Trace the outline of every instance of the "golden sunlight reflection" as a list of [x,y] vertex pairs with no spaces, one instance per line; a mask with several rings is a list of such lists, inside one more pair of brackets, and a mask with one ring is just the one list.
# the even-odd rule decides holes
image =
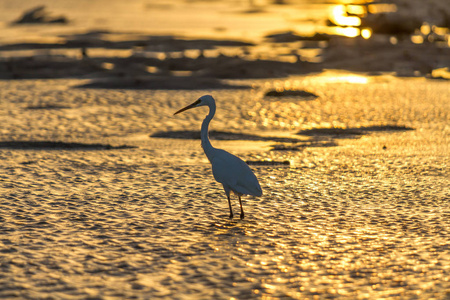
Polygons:
[[334,27],[329,30],[334,34],[340,35],[348,37],[356,37],[360,35],[360,31],[358,28],[352,27]]
[[361,32],[361,36],[365,39],[369,39],[372,35],[372,30],[368,28],[364,28],[366,29],[362,29]]
[[419,35],[414,35],[412,36],[411,37],[411,41],[415,44],[421,44],[425,41],[424,40],[423,36]]
[[397,11],[397,6],[394,4],[383,4],[385,3],[367,4],[372,1],[360,1],[354,2],[340,1],[341,3],[330,7],[329,12],[328,20],[331,26],[337,26],[331,29],[331,33],[348,37],[356,37],[360,35],[365,39],[371,38],[373,33],[372,29],[366,28],[360,28],[365,18],[372,14],[387,13],[393,13]]
[[346,11],[351,14],[358,15],[364,15],[366,12],[366,10],[364,6],[358,5],[347,5],[346,7]]
[[331,72],[330,73],[326,72],[321,76],[319,76],[325,80],[323,81],[334,82],[350,83],[357,84],[366,84],[369,82],[369,78],[363,75],[353,74],[342,74]]
[[[331,8],[330,19],[334,24],[341,26],[360,26],[361,24],[361,20],[359,17],[355,16],[349,16],[347,12],[347,7],[343,5],[336,5]],[[353,7],[357,7],[355,6],[349,6],[350,8]]]
[[379,4],[374,4],[368,5],[368,12],[372,14],[380,13],[397,12],[397,5],[393,4],[381,3],[377,3]]
[[450,68],[446,67],[442,68],[439,68],[432,71],[432,77],[437,78],[450,79]]
[[431,33],[431,28],[429,24],[428,23],[424,23],[421,27],[420,30],[423,35],[427,35]]

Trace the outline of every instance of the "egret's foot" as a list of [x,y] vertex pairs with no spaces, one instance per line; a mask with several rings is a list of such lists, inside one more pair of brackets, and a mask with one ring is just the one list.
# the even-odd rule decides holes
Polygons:
[[233,218],[233,214],[231,213],[230,212],[229,219],[232,219]]
[[241,212],[240,219],[243,220],[245,216],[243,212],[242,214]]

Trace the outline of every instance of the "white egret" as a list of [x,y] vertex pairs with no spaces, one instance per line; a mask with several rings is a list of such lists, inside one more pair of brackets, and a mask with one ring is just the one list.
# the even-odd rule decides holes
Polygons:
[[209,113],[202,122],[201,131],[201,145],[206,155],[212,166],[212,170],[215,180],[222,184],[227,197],[230,211],[230,219],[233,218],[232,208],[230,198],[230,191],[238,196],[241,212],[240,219],[244,218],[241,196],[245,195],[262,196],[262,190],[257,178],[247,164],[239,158],[221,149],[214,148],[211,144],[208,135],[208,127],[210,122],[215,115],[216,107],[215,101],[213,97],[209,95],[204,95],[193,103],[175,112],[174,115],[195,107],[209,106]]

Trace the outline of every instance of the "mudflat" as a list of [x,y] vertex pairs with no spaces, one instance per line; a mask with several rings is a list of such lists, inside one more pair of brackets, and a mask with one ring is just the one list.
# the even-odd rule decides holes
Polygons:
[[[213,91],[219,107],[210,128],[224,132],[241,133],[241,140],[211,139],[214,146],[225,149],[249,161],[289,161],[289,164],[251,164],[265,193],[261,198],[244,197],[245,219],[228,219],[227,201],[220,185],[214,181],[209,165],[197,139],[179,139],[172,132],[198,129],[207,109],[174,116],[173,112],[201,96],[206,91],[112,90],[78,88],[80,80],[28,80],[0,82],[1,99],[0,188],[1,255],[0,272],[1,298],[72,298],[76,299],[147,298],[288,298],[299,299],[319,297],[356,298],[448,298],[449,259],[449,102],[447,81],[368,76],[367,83],[352,83],[351,74],[327,74],[285,79],[320,96],[315,100],[266,98],[261,91],[268,81],[251,81],[261,89]],[[166,137],[149,137],[157,132],[166,132]],[[238,200],[233,198],[233,208],[238,211]],[[329,132],[330,124],[342,129]],[[266,139],[246,138],[257,135]]]
[[[103,1],[46,1],[46,7],[33,7],[35,0],[0,2],[0,299],[448,299],[450,295],[450,169],[449,9],[440,1],[372,1],[351,5],[318,1]],[[262,197],[242,197],[246,219],[229,219],[228,203],[221,185],[215,182],[199,141],[200,125],[208,110],[204,107],[174,116],[175,112],[205,94],[213,94],[218,108],[210,129],[211,144],[243,158],[254,171],[263,189]],[[238,198],[231,198],[234,211],[239,212]],[[356,17],[361,25],[344,25]]]

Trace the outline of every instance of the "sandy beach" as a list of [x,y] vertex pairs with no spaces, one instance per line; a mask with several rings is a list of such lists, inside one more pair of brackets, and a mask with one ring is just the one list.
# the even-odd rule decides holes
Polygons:
[[[300,7],[298,3],[271,7],[258,4],[259,12],[249,12],[248,2],[231,5],[216,1],[179,1],[130,1],[131,12],[144,5],[147,11],[167,11],[167,16],[175,16],[180,3],[188,9],[233,15],[216,28],[205,30],[208,19],[203,18],[196,35],[188,37],[175,17],[163,32],[149,28],[157,20],[127,13],[108,19],[99,32],[98,20],[124,8],[117,3],[108,7],[100,18],[76,9],[67,1],[46,1],[53,14],[67,16],[69,24],[12,26],[8,23],[35,4],[20,8],[11,1],[0,15],[2,34],[0,41],[0,271],[0,299],[448,299],[450,295],[450,149],[450,84],[447,78],[448,47],[441,43],[417,44],[407,42],[387,45],[380,36],[366,43],[362,38],[306,41],[300,32],[264,37],[271,29],[256,26],[264,16],[277,21],[274,31],[292,27],[292,9]],[[210,165],[201,148],[197,133],[208,108],[199,108],[173,117],[173,113],[205,94],[211,94],[217,99],[217,112],[210,129],[212,146],[226,150],[246,160],[260,181],[263,197],[243,196],[246,219],[228,219],[228,204],[221,185],[214,180]],[[242,17],[262,31],[245,40],[234,22]],[[375,44],[386,50],[379,57],[366,51]],[[309,52],[307,45],[321,48],[320,54]],[[232,198],[233,211],[238,212],[238,199]],[[362,54],[351,63],[347,59],[356,53]],[[280,10],[290,12],[282,18],[277,17]],[[279,42],[280,38],[296,39],[292,42]],[[145,22],[148,28],[135,32]],[[27,32],[20,40],[14,35]]]

